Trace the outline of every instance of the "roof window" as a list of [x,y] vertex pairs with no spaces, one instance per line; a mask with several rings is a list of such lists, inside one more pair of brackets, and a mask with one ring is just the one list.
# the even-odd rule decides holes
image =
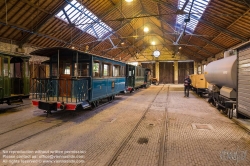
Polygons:
[[107,35],[110,36],[112,31],[113,31],[110,27],[103,22],[101,22],[101,20],[86,8],[78,2],[75,0],[71,1],[73,2],[68,2],[68,5],[56,15],[56,16],[60,18],[66,22],[74,25],[83,31],[86,32],[95,37],[98,39],[102,38]]
[[[190,12],[190,15],[196,16],[197,18],[201,18],[201,17],[207,6],[210,0],[190,0],[186,6],[185,7],[183,11],[187,14],[183,15],[177,15],[176,27],[180,30],[183,30],[185,25],[185,23],[187,23],[186,28],[187,31],[192,32],[194,31],[198,23],[198,22],[196,19],[188,18],[188,14]],[[183,7],[186,1],[187,0],[179,0],[178,8],[180,11]],[[192,5],[191,11],[190,10],[190,8]],[[193,7],[192,4],[192,2],[193,3]]]

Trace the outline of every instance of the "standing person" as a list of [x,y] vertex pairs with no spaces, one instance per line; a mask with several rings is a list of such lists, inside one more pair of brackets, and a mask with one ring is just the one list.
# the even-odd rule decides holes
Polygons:
[[191,78],[190,80],[189,76],[185,76],[187,77],[184,79],[184,97],[189,97],[189,90],[191,82]]

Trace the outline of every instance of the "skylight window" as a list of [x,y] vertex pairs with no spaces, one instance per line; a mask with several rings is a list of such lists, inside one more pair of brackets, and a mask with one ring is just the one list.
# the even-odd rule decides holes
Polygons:
[[73,24],[77,27],[83,31],[88,33],[93,36],[99,39],[106,35],[110,32],[112,32],[112,30],[110,27],[100,20],[94,14],[88,10],[82,5],[75,0],[71,1],[73,2],[69,2],[69,3],[64,9],[64,11],[62,9],[56,16],[58,17],[65,21],[65,22]]
[[[191,5],[192,5],[192,1],[194,1],[193,4],[192,8],[190,13],[192,14],[189,14],[195,16],[200,19],[207,6],[210,0],[190,0],[186,6],[184,10],[184,12],[189,13]],[[176,21],[177,28],[181,29],[180,30],[184,29],[185,24],[184,20],[187,16],[188,14],[184,15],[177,15],[177,23]],[[191,21],[187,22],[186,30],[190,32],[193,32],[195,29],[198,23],[198,21],[194,19],[190,18],[190,20]],[[186,1],[187,0],[179,0],[179,4],[178,6],[179,10],[181,10],[183,6]]]

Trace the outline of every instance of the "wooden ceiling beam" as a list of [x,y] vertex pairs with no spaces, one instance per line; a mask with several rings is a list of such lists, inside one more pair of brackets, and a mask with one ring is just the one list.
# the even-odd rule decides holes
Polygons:
[[[51,14],[47,14],[44,18],[44,19],[39,22],[34,29],[37,29],[34,31],[35,33],[38,32],[41,27],[50,19],[54,17],[56,13],[63,9],[68,3],[67,1],[63,1],[61,5],[58,6],[58,9],[52,12],[49,13]],[[34,34],[31,33],[29,33],[22,39],[21,44],[22,45],[28,42],[32,35]]]
[[46,10],[31,2],[27,0],[20,0],[23,2],[27,4],[36,9],[38,9],[38,10],[50,15],[52,14],[52,13]]

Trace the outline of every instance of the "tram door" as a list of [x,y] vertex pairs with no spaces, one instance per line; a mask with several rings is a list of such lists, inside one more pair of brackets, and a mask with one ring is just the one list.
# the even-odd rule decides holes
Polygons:
[[64,60],[61,60],[60,66],[59,87],[60,96],[70,97],[71,96],[72,86],[71,88],[72,81],[71,83],[72,67],[71,60],[66,61],[68,60],[62,59]]
[[127,78],[126,82],[126,86],[129,87],[134,87],[135,85],[135,66],[130,65],[126,65],[126,69],[127,75],[128,73],[126,80]]
[[0,99],[5,97],[9,97],[10,95],[10,70],[9,72],[10,64],[10,59],[9,57],[1,56],[0,54]]
[[23,60],[21,58],[17,57],[13,57],[12,59],[11,57],[10,64],[10,74],[11,88],[12,86],[11,90],[11,94],[15,95],[19,94],[23,94],[24,83],[23,80],[24,82],[23,75],[23,71],[24,67],[22,66],[23,64]]

